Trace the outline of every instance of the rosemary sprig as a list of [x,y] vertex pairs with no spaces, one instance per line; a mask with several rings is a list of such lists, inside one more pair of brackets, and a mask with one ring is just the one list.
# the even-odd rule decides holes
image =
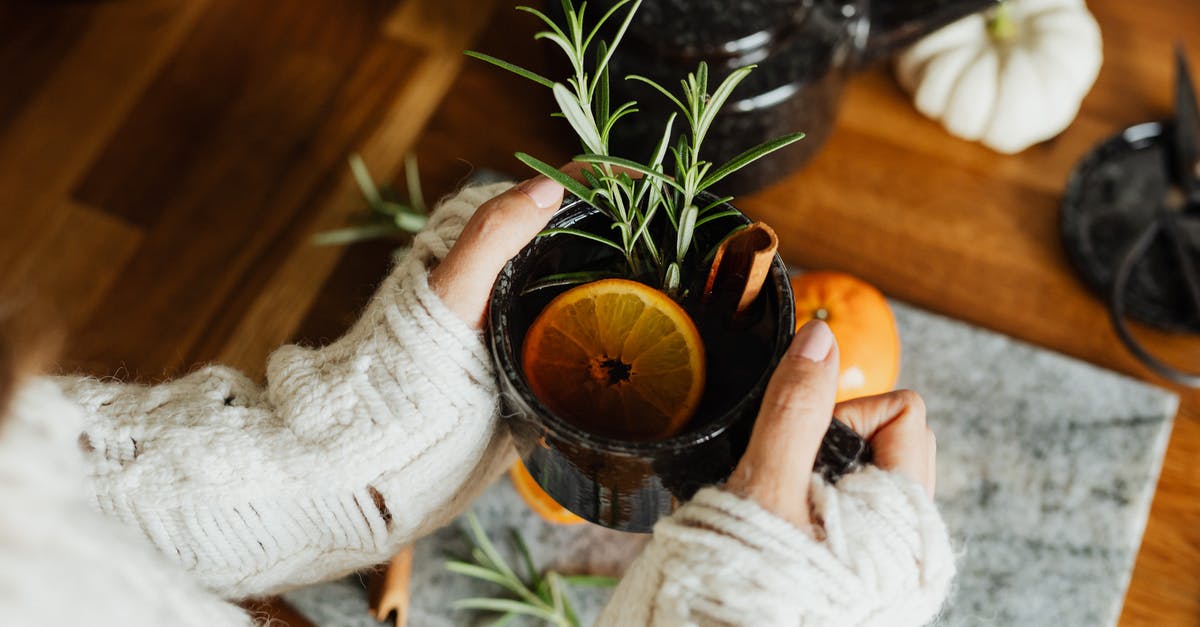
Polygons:
[[[645,83],[668,98],[680,111],[667,118],[660,141],[646,162],[611,155],[609,139],[617,121],[638,111],[636,102],[626,102],[613,109],[610,100],[609,63],[643,0],[618,0],[591,27],[585,24],[586,1],[576,8],[570,0],[562,0],[565,28],[540,11],[523,5],[516,9],[535,15],[548,28],[534,37],[554,43],[566,56],[573,71],[564,84],[486,54],[470,51],[465,53],[550,88],[559,110],[556,115],[564,118],[578,137],[584,152],[574,159],[594,166],[582,171],[583,182],[575,181],[544,161],[520,152],[516,157],[535,170],[563,184],[571,192],[600,209],[611,219],[617,238],[559,228],[542,234],[559,233],[586,237],[621,251],[630,276],[656,281],[668,294],[680,299],[684,271],[703,263],[692,251],[696,229],[731,212],[717,210],[728,198],[700,207],[697,202],[699,194],[741,168],[804,137],[798,132],[755,146],[718,167],[701,157],[701,148],[720,110],[755,66],[747,66],[731,72],[710,94],[707,65],[703,62],[682,81],[682,99],[646,76],[631,75],[624,78]],[[603,27],[622,10],[626,11],[610,42],[596,39]],[[649,226],[662,214],[670,225],[657,240]],[[676,135],[675,119],[681,114],[688,127]],[[578,280],[585,280],[589,273],[578,273]],[[589,68],[589,55],[595,60]],[[636,180],[628,172],[640,175]]]
[[468,537],[472,544],[472,562],[450,559],[444,564],[447,570],[494,584],[506,590],[512,597],[478,597],[459,600],[454,603],[454,609],[487,611],[502,614],[494,625],[505,624],[519,616],[533,617],[556,627],[579,627],[579,620],[566,594],[566,585],[598,587],[613,587],[616,583],[616,578],[588,575],[563,575],[552,570],[537,571],[526,543],[516,530],[511,530],[511,540],[520,557],[524,574],[520,575],[505,560],[472,513],[466,515]]
[[405,173],[408,192],[408,203],[391,200],[391,195],[378,187],[359,154],[352,154],[348,159],[350,169],[361,192],[368,205],[369,215],[361,224],[314,234],[312,240],[314,244],[325,246],[349,244],[364,241],[410,235],[419,232],[425,225],[428,219],[427,210],[420,183],[418,163],[414,154],[405,157]]

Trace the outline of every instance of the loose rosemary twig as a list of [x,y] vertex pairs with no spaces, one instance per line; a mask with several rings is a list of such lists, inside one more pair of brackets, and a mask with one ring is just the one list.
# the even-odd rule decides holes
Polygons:
[[519,616],[533,617],[556,627],[579,627],[579,620],[566,593],[566,585],[598,587],[613,587],[617,580],[610,577],[586,575],[563,575],[552,570],[539,572],[533,562],[527,545],[518,532],[511,530],[511,540],[521,559],[522,575],[510,566],[491,541],[475,516],[467,513],[467,534],[473,546],[471,554],[472,561],[448,560],[445,564],[446,570],[495,584],[513,596],[503,597],[478,597],[459,600],[454,603],[454,609],[490,611],[502,614],[492,627],[506,624]]
[[419,169],[415,156],[409,154],[405,159],[405,173],[409,198],[407,203],[395,201],[389,198],[390,194],[386,193],[377,186],[361,157],[353,153],[348,160],[351,171],[367,203],[370,214],[364,223],[339,229],[318,233],[311,238],[314,244],[326,246],[351,244],[357,242],[415,234],[423,228],[429,218],[419,179]]

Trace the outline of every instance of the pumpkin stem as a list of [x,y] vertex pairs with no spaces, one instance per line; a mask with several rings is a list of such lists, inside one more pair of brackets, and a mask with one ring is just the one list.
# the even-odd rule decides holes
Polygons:
[[1012,40],[1016,36],[1017,26],[1013,18],[1009,4],[1006,2],[1002,2],[996,8],[992,10],[987,20],[987,28],[989,33],[993,39],[1002,42],[1007,42]]

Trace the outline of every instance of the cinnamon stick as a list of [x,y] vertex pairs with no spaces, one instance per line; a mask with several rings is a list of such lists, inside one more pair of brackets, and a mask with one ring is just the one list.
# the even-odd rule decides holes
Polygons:
[[395,627],[405,627],[409,604],[409,589],[412,566],[412,546],[408,546],[395,555],[381,574],[375,574],[370,586],[369,603],[370,611],[377,621],[384,622],[391,613],[395,613]]
[[778,237],[771,227],[762,222],[756,222],[729,237],[718,247],[705,287],[704,302],[728,298],[734,302],[734,316],[740,315],[754,302],[767,278],[778,247]]

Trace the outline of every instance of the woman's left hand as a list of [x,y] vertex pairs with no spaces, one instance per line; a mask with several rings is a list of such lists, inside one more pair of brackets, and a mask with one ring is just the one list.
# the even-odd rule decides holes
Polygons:
[[771,378],[746,451],[724,488],[752,501],[802,529],[811,523],[809,495],[813,464],[833,415],[842,420],[871,443],[874,454],[873,465],[905,476],[923,486],[929,497],[933,497],[935,487],[936,439],[927,425],[925,405],[920,396],[911,391],[903,390],[843,402],[835,405],[839,367],[839,353],[834,334],[825,322],[813,320],[801,327]]
[[429,282],[432,289],[457,316],[473,328],[483,329],[486,310],[492,288],[501,269],[543,229],[559,207],[565,190],[559,183],[540,175],[521,183],[481,205],[465,226],[458,240],[445,257],[430,273]]

